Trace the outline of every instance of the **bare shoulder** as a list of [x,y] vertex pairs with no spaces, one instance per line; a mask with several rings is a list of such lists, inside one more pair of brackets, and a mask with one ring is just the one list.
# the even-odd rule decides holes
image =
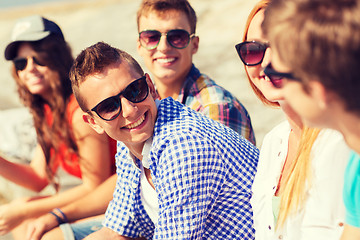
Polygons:
[[74,111],[72,121],[72,127],[74,134],[77,139],[89,136],[93,136],[101,138],[102,135],[97,134],[91,127],[89,124],[84,121],[83,116],[84,112],[79,108]]

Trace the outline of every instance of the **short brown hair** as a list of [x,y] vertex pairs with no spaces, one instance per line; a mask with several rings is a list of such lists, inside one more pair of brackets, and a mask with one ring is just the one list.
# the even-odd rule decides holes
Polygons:
[[144,73],[141,67],[135,59],[131,55],[126,52],[116,48],[110,46],[110,45],[103,42],[98,42],[82,51],[75,60],[73,65],[70,71],[70,77],[73,91],[81,109],[85,112],[89,111],[86,106],[84,98],[80,95],[79,88],[80,84],[85,81],[87,77],[94,75],[92,74],[100,73],[106,69],[109,66],[113,64],[120,63],[124,61],[128,63],[130,67],[134,69],[138,73],[142,76]]
[[315,80],[321,82],[326,89],[337,94],[343,101],[348,111],[360,113],[360,79],[359,81],[360,69],[360,0],[273,0],[265,12],[265,19],[262,26],[264,34],[269,38],[272,47],[276,49],[282,62],[286,64],[298,78],[302,79],[305,89],[309,80]]
[[190,34],[195,33],[197,20],[196,14],[194,10],[190,4],[187,0],[143,0],[137,12],[137,21],[138,31],[139,29],[139,21],[141,16],[146,16],[151,12],[155,12],[159,15],[163,15],[167,12],[172,11],[179,11],[185,13],[188,19],[190,26],[191,30]]

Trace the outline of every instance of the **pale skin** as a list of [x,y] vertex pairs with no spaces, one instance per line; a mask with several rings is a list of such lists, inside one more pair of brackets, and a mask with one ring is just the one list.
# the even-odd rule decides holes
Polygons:
[[147,238],[132,238],[120,235],[108,228],[105,228],[105,227],[90,235],[83,240],[95,240],[99,239],[106,240],[144,240]]
[[[82,174],[82,184],[67,191],[52,196],[48,196],[41,198],[30,198],[20,201],[15,201],[0,207],[0,236],[12,231],[15,239],[25,239],[27,224],[35,218],[47,213],[55,208],[63,206],[76,200],[90,192],[110,176],[110,161],[103,161],[110,158],[108,138],[105,134],[99,135],[88,126],[82,119],[83,112],[78,108],[74,113],[72,122],[72,126],[76,143],[79,149],[79,155],[81,156],[80,167]],[[0,175],[5,178],[19,185],[35,191],[40,191],[49,184],[45,169],[46,163],[45,158],[40,146],[37,146],[34,156],[29,166],[10,162],[3,158],[0,158]],[[43,98],[52,97],[50,92],[48,83],[53,77],[57,77],[57,73],[45,66],[38,65],[32,61],[31,56],[36,56],[36,54],[28,44],[24,43],[20,45],[18,52],[18,57],[30,57],[26,68],[22,71],[18,71],[19,76],[32,93],[41,95]]]
[[341,235],[341,240],[359,240],[360,238],[360,229],[356,227],[346,224],[345,225],[344,230],[342,236]]
[[[172,47],[167,41],[165,35],[163,35],[160,40],[159,44],[155,49],[149,50],[141,46],[139,39],[137,42],[137,48],[139,55],[143,57],[146,66],[151,73],[161,99],[172,96],[175,100],[176,99],[191,67],[193,55],[197,52],[199,45],[199,36],[192,37],[188,46],[183,49],[177,49]],[[163,33],[167,33],[169,30],[176,29],[183,29],[187,31],[191,34],[191,29],[189,21],[185,13],[179,11],[171,10],[160,16],[155,12],[151,12],[146,16],[140,16],[138,30],[140,32],[144,30],[157,30]]]
[[[78,222],[78,220],[85,221],[90,220],[91,217],[103,217],[103,214],[112,198],[112,195],[115,188],[117,176],[118,175],[114,174],[110,177],[95,189],[83,197],[61,208],[61,211],[64,212],[70,222]],[[64,239],[62,231],[58,226],[59,225],[56,219],[53,215],[49,214],[45,214],[38,218],[29,225],[27,232],[26,239],[31,240],[60,240]],[[101,199],[98,197],[101,196]]]
[[[105,132],[110,136],[119,141],[123,141],[133,155],[142,160],[141,152],[145,141],[152,136],[157,114],[157,108],[154,100],[157,96],[154,85],[147,74],[147,81],[150,91],[149,96],[143,101],[139,103],[133,103],[121,96],[121,103],[122,109],[119,116],[115,119],[111,121],[104,121],[95,114],[91,115],[85,112],[84,117],[88,123],[99,133]],[[122,91],[129,84],[141,76],[133,71],[127,63],[114,64],[105,69],[102,73],[89,76],[86,79],[80,86],[80,93],[86,100],[87,104],[90,109],[98,103],[107,98],[115,95]],[[134,239],[119,234],[105,227],[89,236],[84,239]],[[149,183],[154,187],[151,177],[150,170],[145,168],[145,172]]]
[[[337,94],[327,90],[321,83],[320,81],[312,80],[307,83],[306,90],[305,89],[301,82],[288,80],[282,89],[285,98],[291,106],[309,126],[313,126],[325,128],[332,128],[342,133],[347,144],[358,153],[360,153],[360,127],[358,123],[360,119],[356,113],[347,111],[344,102]],[[280,59],[276,50],[277,49],[273,49],[272,60],[271,60],[274,70],[285,72],[290,70]]]
[[[285,184],[283,181],[290,173],[290,167],[297,154],[297,150],[301,136],[303,124],[299,116],[295,113],[284,99],[282,92],[275,88],[273,86],[270,81],[264,73],[264,68],[270,63],[271,49],[269,48],[265,51],[265,55],[262,63],[254,66],[246,66],[246,70],[251,80],[254,84],[270,102],[278,102],[281,108],[285,114],[291,128],[291,131],[289,136],[288,151],[284,166],[283,165],[282,176],[279,180],[277,188],[275,195],[279,196],[283,190]],[[254,17],[251,22],[248,31],[247,37],[247,41],[251,41],[254,40],[266,43],[268,41],[264,37],[261,28],[261,24],[263,20],[264,16],[264,10],[260,10]]]
[[[283,99],[281,92],[274,88],[272,84],[264,72],[265,67],[270,63],[271,48],[267,48],[262,62],[260,64],[253,66],[246,66],[246,70],[250,79],[255,86],[261,91],[265,98],[272,102],[276,102]],[[264,43],[268,43],[268,41],[263,35],[261,29],[261,24],[264,18],[264,10],[260,10],[252,19],[248,29],[247,37],[246,41],[255,41]]]

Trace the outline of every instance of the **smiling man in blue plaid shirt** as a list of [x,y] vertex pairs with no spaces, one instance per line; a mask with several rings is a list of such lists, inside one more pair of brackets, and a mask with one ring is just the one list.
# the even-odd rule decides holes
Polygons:
[[258,149],[233,130],[169,98],[159,101],[153,84],[148,76],[131,56],[104,43],[98,43],[80,52],[71,71],[71,77],[74,93],[84,113],[84,119],[99,133],[105,133],[118,141],[118,151],[116,158],[118,179],[113,198],[108,207],[103,228],[86,239],[218,239],[254,239],[254,234],[251,204],[250,206],[251,188],[258,160]]

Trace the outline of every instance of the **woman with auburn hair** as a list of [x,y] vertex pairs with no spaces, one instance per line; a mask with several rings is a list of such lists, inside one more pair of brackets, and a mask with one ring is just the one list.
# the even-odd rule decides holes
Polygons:
[[0,176],[28,189],[39,192],[50,184],[54,184],[57,191],[56,171],[60,167],[75,177],[82,179],[82,184],[63,192],[50,196],[40,196],[19,200],[0,206],[0,236],[12,231],[14,238],[24,240],[27,224],[35,218],[48,213],[61,224],[68,221],[67,217],[59,208],[74,201],[92,191],[105,180],[114,173],[114,156],[116,152],[116,142],[105,135],[98,135],[82,118],[82,112],[72,92],[69,72],[73,62],[71,50],[65,40],[61,30],[57,24],[40,16],[36,15],[20,19],[15,26],[13,30],[12,42],[8,44],[5,50],[5,58],[12,61],[12,74],[17,84],[18,92],[22,101],[32,114],[37,135],[38,144],[31,162],[29,165],[14,163],[0,157]]
[[[269,239],[289,239],[293,240],[302,239],[339,239],[343,230],[344,208],[342,201],[342,195],[343,175],[349,150],[340,134],[331,130],[321,130],[304,126],[302,120],[288,105],[281,93],[264,73],[264,69],[269,63],[271,51],[267,41],[262,34],[261,26],[264,16],[264,12],[270,1],[262,0],[252,9],[247,21],[242,43],[236,45],[236,50],[245,66],[245,70],[250,84],[255,93],[264,104],[274,107],[280,107],[285,114],[287,120],[281,123],[269,132],[264,138],[259,159],[258,170],[254,181],[252,203],[254,214],[255,235],[256,240]],[[282,79],[277,79],[277,84],[281,84]]]

